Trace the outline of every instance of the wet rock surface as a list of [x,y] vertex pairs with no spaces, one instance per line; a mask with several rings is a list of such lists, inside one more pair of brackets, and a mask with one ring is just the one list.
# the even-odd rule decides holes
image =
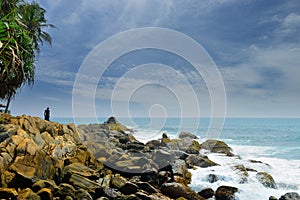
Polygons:
[[[134,131],[119,123],[116,118],[111,117],[103,124],[92,124],[86,125],[62,124],[46,121],[39,118],[24,115],[16,117],[0,114],[0,179],[1,177],[0,199],[135,199],[164,200],[175,199],[207,199],[211,198],[220,199],[235,199],[235,194],[239,189],[227,186],[220,186],[215,192],[210,188],[206,188],[200,191],[194,191],[189,186],[193,177],[190,170],[197,168],[207,168],[219,165],[213,161],[205,154],[201,153],[202,150],[233,156],[232,149],[222,141],[214,140],[209,140],[200,144],[196,135],[186,132],[180,133],[178,139],[170,139],[165,132],[160,139],[150,141],[145,144],[137,140],[134,136]],[[267,174],[258,172],[257,178],[265,187],[276,188],[276,182]],[[231,169],[241,176],[241,181],[247,182],[249,168],[238,165]],[[298,199],[297,194],[289,193],[279,199]],[[213,174],[208,174],[208,182],[214,182],[219,181],[217,176]]]

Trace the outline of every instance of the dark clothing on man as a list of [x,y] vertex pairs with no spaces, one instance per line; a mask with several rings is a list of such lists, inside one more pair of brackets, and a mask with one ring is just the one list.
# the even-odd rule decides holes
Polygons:
[[44,112],[44,119],[48,121],[49,121],[50,117],[50,111],[48,107]]

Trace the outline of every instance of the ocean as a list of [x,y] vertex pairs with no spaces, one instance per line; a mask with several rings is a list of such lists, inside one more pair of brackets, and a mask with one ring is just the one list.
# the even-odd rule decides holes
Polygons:
[[[193,118],[172,118],[164,119],[156,118],[152,119],[146,118],[134,118],[132,119],[120,118],[119,121],[135,130],[135,137],[141,141],[144,142],[154,139],[160,138],[163,132],[166,132],[171,138],[175,138],[181,131],[185,131],[193,133],[199,136],[201,143],[211,136],[208,131],[222,128],[220,134],[216,137],[225,142],[232,147],[234,154],[238,155],[242,158],[230,157],[218,154],[209,154],[207,157],[221,165],[219,166],[204,168],[199,168],[191,171],[193,175],[192,182],[190,186],[197,191],[209,187],[215,190],[222,185],[234,186],[240,189],[237,195],[241,200],[252,199],[262,200],[267,199],[271,196],[279,197],[287,192],[297,192],[300,194],[300,118],[226,118],[223,127],[210,127],[210,118],[204,118],[199,119]],[[278,190],[265,188],[255,179],[256,172],[249,172],[248,182],[244,183],[240,183],[240,176],[231,168],[242,163],[245,167],[254,169],[258,171],[263,171],[271,174],[278,186]],[[208,174],[216,174],[219,180],[214,183],[207,182]],[[58,118],[53,120],[63,123],[73,122],[72,118]],[[91,122],[91,119],[83,118],[76,121],[76,124],[86,124]],[[107,119],[99,118],[97,122],[102,123]],[[254,163],[249,161],[254,159],[263,163]]]

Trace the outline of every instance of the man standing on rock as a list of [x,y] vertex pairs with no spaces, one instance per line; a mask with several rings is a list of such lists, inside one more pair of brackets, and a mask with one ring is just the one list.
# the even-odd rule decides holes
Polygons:
[[45,120],[49,121],[50,117],[50,111],[48,106],[47,108],[44,112],[44,118]]

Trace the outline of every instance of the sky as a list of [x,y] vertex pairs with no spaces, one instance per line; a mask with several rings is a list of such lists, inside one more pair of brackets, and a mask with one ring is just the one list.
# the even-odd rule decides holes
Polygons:
[[[10,108],[15,115],[25,114],[42,116],[45,108],[50,107],[52,117],[71,117],[75,114],[80,117],[89,117],[93,115],[104,117],[112,115],[119,117],[133,116],[140,117],[146,116],[163,117],[207,117],[211,116],[242,117],[300,117],[300,2],[296,0],[201,0],[119,0],[39,0],[40,5],[47,10],[46,16],[49,23],[56,25],[57,29],[44,29],[52,35],[52,46],[44,45],[36,63],[36,79],[33,87],[24,86],[13,100]],[[103,64],[107,58],[100,53],[101,48],[113,54],[121,51],[126,45],[133,46],[141,40],[145,44],[150,40],[151,34],[142,35],[135,30],[148,30],[147,27],[163,28],[157,30],[167,30],[172,34],[178,34],[185,38],[189,38],[203,48],[201,52],[194,52],[187,41],[166,35],[158,41],[152,42],[158,45],[167,45],[166,49],[148,48],[137,49],[121,54],[110,63]],[[199,72],[195,64],[179,54],[184,48],[192,58],[201,60],[199,65],[205,65]],[[81,76],[80,71],[86,69],[85,79],[78,80]],[[167,50],[177,45],[181,44],[174,53]],[[210,72],[214,65],[217,71]],[[125,37],[128,30],[133,32]],[[86,65],[92,65],[96,68],[90,68]],[[78,81],[83,88],[78,87]],[[110,45],[104,48],[105,43]],[[100,73],[100,68],[105,70]]]

